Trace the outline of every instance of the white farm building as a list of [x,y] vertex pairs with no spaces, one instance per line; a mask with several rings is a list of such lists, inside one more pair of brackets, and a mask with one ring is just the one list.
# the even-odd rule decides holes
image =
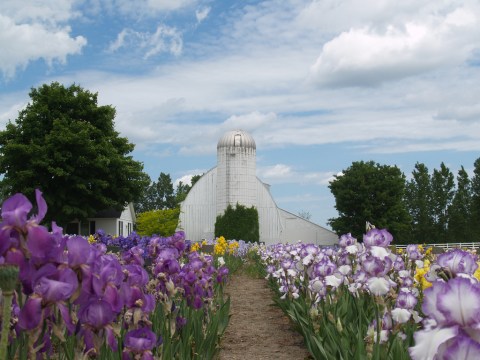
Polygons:
[[187,239],[194,241],[214,238],[214,227],[217,215],[222,215],[229,204],[235,207],[236,203],[249,207],[253,206],[258,210],[259,220],[260,241],[267,244],[293,242],[301,241],[321,245],[330,245],[338,242],[338,237],[334,232],[282,209],[278,208],[270,192],[269,186],[256,177],[256,145],[252,136],[247,132],[240,130],[226,132],[219,140],[217,146],[217,165],[202,176],[194,185],[181,205],[179,228],[185,231]]

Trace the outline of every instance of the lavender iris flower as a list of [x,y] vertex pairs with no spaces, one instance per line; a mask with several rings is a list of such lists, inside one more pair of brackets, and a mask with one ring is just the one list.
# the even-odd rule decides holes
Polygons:
[[357,241],[357,239],[351,236],[351,233],[346,233],[348,234],[341,235],[339,239],[339,246],[343,248],[345,248],[348,246],[354,245]]
[[417,303],[418,301],[417,299],[409,289],[402,288],[399,292],[397,298],[396,303],[396,307],[404,309],[413,309]]
[[393,239],[393,236],[385,229],[381,229],[373,228],[368,231],[366,235],[365,233],[363,237],[363,242],[366,247],[375,246],[386,247],[390,244]]
[[[414,360],[421,359],[446,358],[455,358],[446,355],[465,353],[469,356],[460,358],[478,358],[480,347],[476,339],[480,339],[480,301],[480,285],[477,280],[461,277],[456,277],[447,282],[441,281],[435,281],[432,286],[424,291],[424,301],[422,305],[423,312],[433,320],[436,326],[419,331],[415,335],[415,346],[409,349],[410,354]],[[467,347],[461,348],[462,344]],[[440,356],[442,353],[446,357]]]
[[477,256],[464,250],[456,249],[439,255],[437,260],[437,264],[442,267],[447,268],[455,275],[461,273],[472,275],[478,267],[477,262]]

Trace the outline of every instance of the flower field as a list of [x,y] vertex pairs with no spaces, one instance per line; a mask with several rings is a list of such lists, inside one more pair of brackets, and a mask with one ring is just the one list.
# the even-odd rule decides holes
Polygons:
[[457,359],[480,359],[480,289],[477,256],[473,253],[457,249],[433,257],[429,250],[416,245],[409,245],[405,252],[398,254],[390,250],[392,236],[385,230],[372,228],[363,236],[363,243],[359,243],[348,234],[341,237],[338,248],[323,248],[301,243],[293,245],[278,244],[263,250],[260,254],[267,271],[267,278],[277,294],[276,302],[295,323],[304,338],[308,349],[315,359]]
[[182,231],[170,237],[140,237],[134,233],[127,237],[114,237],[100,232],[88,238],[64,235],[61,228],[52,223],[52,232],[40,224],[48,209],[40,191],[36,191],[37,215],[29,216],[33,206],[24,195],[16,194],[2,204],[0,235],[0,278],[2,314],[1,321],[0,359],[209,359],[214,358],[230,317],[230,300],[223,292],[228,273],[243,267],[244,272],[263,272],[276,295],[275,302],[294,323],[314,359],[480,359],[480,273],[478,258],[474,252],[457,249],[436,255],[422,246],[410,245],[403,252],[392,249],[393,236],[384,229],[368,228],[361,243],[349,234],[341,236],[337,247],[321,247],[310,244],[278,244],[266,247],[222,238],[195,243],[187,241]]
[[88,239],[80,236],[67,236],[52,222],[52,232],[40,224],[48,208],[40,192],[36,191],[38,215],[27,218],[33,206],[24,195],[16,194],[2,204],[2,220],[0,236],[0,284],[2,291],[2,328],[0,346],[0,359],[27,359],[42,358],[65,359],[212,359],[216,351],[219,339],[228,325],[230,300],[223,297],[223,286],[229,271],[227,265],[241,263],[236,254],[239,246],[225,241],[227,253],[219,251],[216,256],[193,251],[181,231],[170,237],[143,237],[113,238],[102,233]]

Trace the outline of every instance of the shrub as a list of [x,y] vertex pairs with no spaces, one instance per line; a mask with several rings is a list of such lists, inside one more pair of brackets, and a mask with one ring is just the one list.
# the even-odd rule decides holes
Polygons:
[[229,204],[223,215],[217,216],[215,227],[215,237],[223,236],[227,239],[241,239],[250,242],[259,242],[259,218],[257,209],[253,206],[249,208],[246,207],[237,203],[235,209]]

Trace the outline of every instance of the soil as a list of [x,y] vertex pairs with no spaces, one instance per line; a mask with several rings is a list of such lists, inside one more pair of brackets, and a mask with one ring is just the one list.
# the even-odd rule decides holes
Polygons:
[[293,329],[291,321],[274,303],[272,299],[273,293],[268,287],[265,279],[258,279],[241,272],[238,272],[231,276],[225,292],[230,296],[231,301],[230,310],[230,322],[220,342],[219,360],[274,360],[298,360],[311,359],[304,345],[302,336]]

